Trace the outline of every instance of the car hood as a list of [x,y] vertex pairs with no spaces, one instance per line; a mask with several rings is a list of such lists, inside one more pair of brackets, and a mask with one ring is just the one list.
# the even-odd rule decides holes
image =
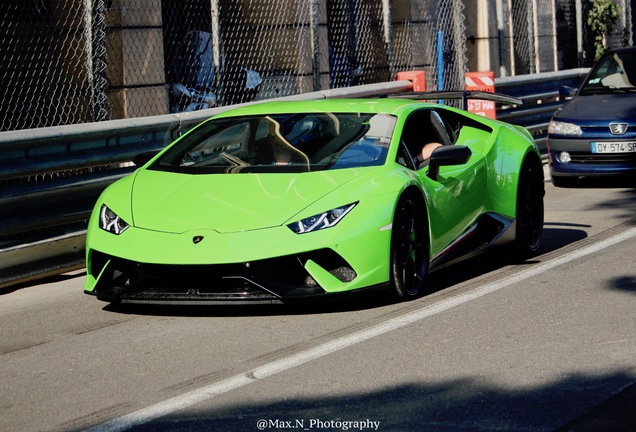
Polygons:
[[194,229],[211,229],[223,233],[253,230],[282,225],[287,222],[302,210],[339,187],[360,175],[359,169],[340,170],[295,174],[218,174],[190,175],[140,169],[136,174],[131,193],[133,225],[140,228],[164,232],[181,233]]
[[627,121],[636,118],[636,95],[632,94],[614,94],[610,95],[597,95],[577,96],[571,100],[556,112],[555,117],[562,121],[570,121],[576,123],[602,124],[606,125],[610,121]]

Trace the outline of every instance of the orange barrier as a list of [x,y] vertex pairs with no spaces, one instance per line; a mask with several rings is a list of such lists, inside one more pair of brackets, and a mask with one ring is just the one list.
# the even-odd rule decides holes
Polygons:
[[417,92],[426,92],[426,86],[425,71],[404,71],[397,73],[397,80],[408,80],[412,82],[413,86],[412,91]]
[[[494,72],[467,72],[465,75],[465,89],[471,91],[478,91],[494,93],[495,87]],[[489,101],[474,99],[468,99],[468,111],[483,116],[494,119],[496,118],[496,106],[494,101]]]

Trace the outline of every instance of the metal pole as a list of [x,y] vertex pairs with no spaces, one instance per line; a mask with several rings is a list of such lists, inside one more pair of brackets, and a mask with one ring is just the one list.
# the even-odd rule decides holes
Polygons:
[[464,6],[462,0],[454,0],[452,3],[453,29],[453,45],[454,63],[457,65],[454,70],[452,86],[460,86],[464,89],[465,81],[464,76],[467,69],[465,50],[466,49],[465,40],[466,35],[465,33],[464,20],[465,18],[462,13]]
[[556,6],[556,2],[553,1],[551,4],[551,9],[552,31],[553,36],[552,39],[553,63],[554,65],[553,70],[558,72],[559,68],[558,66],[557,43],[557,32],[556,25],[557,27]]
[[106,75],[106,24],[105,20],[106,8],[104,0],[95,0],[91,6],[92,12],[91,32],[92,36],[92,64],[93,68],[92,73],[93,84],[92,89],[93,117],[93,121],[101,121],[108,120],[108,101],[106,93],[108,86]]
[[621,9],[623,12],[623,44],[627,46],[633,46],[633,36],[632,19],[631,21],[632,14],[631,1],[627,0],[624,0]]
[[220,24],[220,17],[219,4],[218,0],[211,0],[211,26],[212,48],[214,67],[215,88],[217,89],[217,94],[221,84],[221,70],[222,64],[221,47]]
[[504,77],[508,75],[507,71],[505,49],[505,36],[504,23],[503,4],[503,0],[496,0],[496,14],[497,26],[499,49],[499,77]]
[[392,17],[391,0],[383,0],[382,3],[383,16],[384,38],[385,46],[387,57],[388,69],[389,75],[388,79],[390,80],[393,79],[395,71],[394,57],[393,46],[392,23]]
[[541,68],[539,52],[539,33],[537,7],[537,0],[533,0],[531,6],[532,10],[533,34],[534,62],[535,60],[534,72],[540,72]]
[[312,70],[313,68],[314,87],[314,91],[318,91],[322,89],[321,82],[320,57],[320,43],[319,20],[319,6],[318,4],[319,0],[312,0],[310,8],[310,23],[312,42],[313,60]]
[[514,28],[512,20],[512,0],[508,0],[508,20],[509,40],[510,66],[510,70],[512,75],[516,75],[515,47],[514,46]]
[[634,34],[632,15],[633,11],[632,9],[632,5],[630,1],[626,1],[625,13],[627,18],[627,26],[628,30],[627,37],[627,45],[631,47],[634,43],[633,32]]
[[534,73],[537,71],[536,64],[535,52],[534,31],[533,7],[534,1],[532,3],[528,2],[526,4],[526,26],[528,45],[527,55],[528,69],[529,67],[528,73]]
[[444,83],[444,59],[443,61],[444,55],[444,36],[442,31],[438,31],[437,36],[437,90],[442,92]]
[[581,68],[584,63],[583,40],[583,11],[582,0],[576,0],[575,4],[576,10],[576,22],[577,44],[577,66]]

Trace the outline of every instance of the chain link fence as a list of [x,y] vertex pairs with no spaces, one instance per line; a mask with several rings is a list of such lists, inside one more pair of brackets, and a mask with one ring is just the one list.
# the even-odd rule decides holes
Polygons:
[[[165,114],[333,88],[393,80],[401,70],[425,70],[428,90],[461,90],[467,68],[466,49],[465,5],[476,0],[37,0],[1,0],[0,13],[0,131],[4,131]],[[580,14],[576,3],[585,5],[587,0],[495,0],[499,11],[501,71],[508,76],[584,66],[573,47],[583,38],[572,31]],[[631,0],[614,0],[620,2],[622,18],[608,41],[611,46],[631,44]]]
[[[586,19],[592,0],[495,0],[502,10],[502,30],[503,36],[501,70],[508,75],[528,74],[591,66],[594,60],[593,35],[589,34]],[[619,17],[607,39],[607,48],[613,48],[633,45],[632,31],[633,23],[631,0],[612,0],[619,9]]]

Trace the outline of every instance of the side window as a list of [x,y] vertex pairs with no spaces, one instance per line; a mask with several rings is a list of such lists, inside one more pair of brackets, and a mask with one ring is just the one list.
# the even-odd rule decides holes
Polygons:
[[431,134],[430,117],[431,110],[425,109],[411,113],[406,122],[402,132],[401,141],[408,151],[408,153],[414,157],[420,153],[423,146],[430,140],[429,138]]
[[434,130],[437,141],[445,145],[451,145],[456,144],[458,132],[461,127],[456,116],[454,116],[452,112],[441,110],[433,110],[431,113],[431,124]]
[[486,144],[490,138],[493,131],[489,126],[455,112],[447,111],[440,112],[451,140],[453,144],[459,144],[468,146],[473,148],[473,150],[478,150]]
[[427,165],[434,150],[443,145],[452,145],[453,141],[450,137],[450,130],[447,124],[438,113],[436,110],[427,108],[411,113],[407,119],[402,134],[401,141],[412,160],[412,165],[419,169]]
[[396,159],[396,162],[401,165],[413,170],[416,170],[415,162],[413,158],[407,148],[404,142],[402,141],[399,146]]

